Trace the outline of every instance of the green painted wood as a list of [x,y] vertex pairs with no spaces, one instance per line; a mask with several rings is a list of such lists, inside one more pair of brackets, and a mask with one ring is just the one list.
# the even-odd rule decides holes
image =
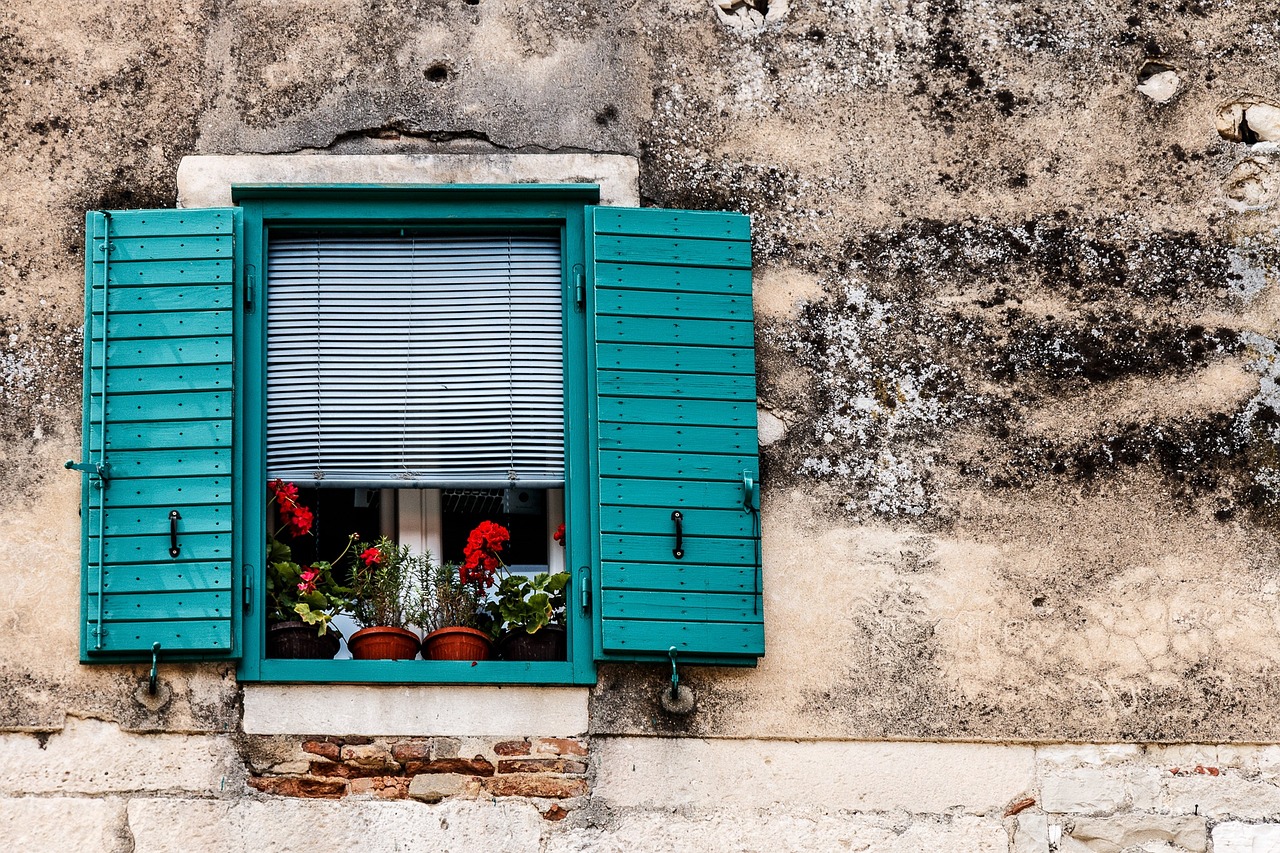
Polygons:
[[[180,552],[178,558],[170,558],[167,511],[164,518],[148,519],[146,524],[134,531],[135,535],[106,535],[103,552],[106,565],[154,563],[169,561],[174,563],[231,560],[231,533],[192,533],[183,531],[180,524],[179,536]],[[88,538],[96,541],[96,534]]]
[[750,241],[750,219],[740,214],[711,211],[695,211],[643,208],[603,208],[596,209],[595,234],[619,234],[712,239],[720,241]]
[[[197,620],[228,619],[230,614],[231,598],[229,589],[206,591],[160,592],[133,592],[117,594],[107,594],[104,598],[104,617],[111,622],[172,621],[174,613],[181,613],[184,619]],[[96,608],[96,595],[90,593],[90,607]]]
[[[189,336],[193,328],[209,334],[228,335],[232,332],[232,316],[229,310],[207,312],[199,311],[140,313],[113,313],[109,315],[107,332],[112,340],[119,341],[152,338],[162,338],[169,339]],[[100,333],[95,340],[101,340]]]
[[[117,237],[111,241],[110,262],[114,264],[135,261],[152,262],[164,260],[189,261],[199,259],[232,259],[234,243],[230,231],[220,234],[191,236]],[[100,257],[95,259],[95,263],[104,263]]]
[[[108,366],[107,381],[113,392],[134,393],[153,391],[185,391],[218,390],[232,387],[232,364],[226,363],[205,365],[122,367]],[[94,367],[89,381],[92,395],[101,394],[101,368]]]
[[[764,651],[757,518],[743,509],[743,472],[755,479],[758,470],[748,220],[740,215],[604,209],[594,210],[593,316],[596,392],[598,528],[601,603],[595,632],[604,658],[664,659],[670,646],[709,662],[750,663]],[[683,553],[676,557],[673,509],[682,511]]]
[[599,446],[602,451],[628,450],[719,453],[726,454],[752,454],[757,451],[755,430],[745,427],[724,428],[700,426],[669,426],[640,423],[601,423],[599,430]]
[[[630,533],[636,531],[662,531],[672,524],[669,508],[612,504],[599,507],[601,535]],[[699,509],[703,515],[715,514],[715,528],[722,536],[752,537],[753,521],[750,515],[737,508],[726,509]]]
[[176,563],[171,561],[164,564],[142,564],[123,566],[109,566],[104,573],[104,590],[110,594],[225,589],[231,588],[231,573],[230,564],[226,562],[202,563]]
[[757,572],[750,566],[708,566],[676,563],[668,564],[619,563],[604,561],[601,565],[601,589],[699,592],[741,594],[753,593]]
[[[755,377],[751,375],[734,374],[663,373],[632,370],[617,371],[601,369],[598,373],[598,387],[601,394],[652,399],[646,400],[632,400],[628,408],[639,411],[649,408],[663,408],[666,400],[683,398],[709,400],[752,401],[756,399]],[[652,422],[652,415],[645,419]]]
[[749,269],[751,265],[749,242],[674,238],[597,235],[595,240],[596,258],[601,261],[620,261],[663,265],[721,267]]
[[674,539],[672,521],[668,518],[665,528],[661,526],[634,530],[627,534],[601,534],[601,556],[604,560],[617,562],[672,563],[704,566],[715,565],[751,565],[754,560],[754,543],[745,537],[724,536],[722,530],[715,526],[717,519],[713,516],[705,516],[695,509],[685,514],[683,544],[684,558],[676,558],[673,553]]
[[169,261],[150,263],[132,262],[109,265],[108,279],[110,287],[149,287],[159,285],[191,287],[233,283],[233,264],[231,260],[205,260]]
[[739,320],[751,322],[753,316],[751,294],[717,294],[672,292],[664,298],[656,299],[651,292],[644,290],[616,289],[596,289],[596,309],[598,315],[669,317],[686,319]]
[[[223,617],[202,621],[186,621],[182,620],[135,622],[108,622],[105,627],[104,643],[109,650],[146,648],[145,660],[149,661],[153,642],[161,642],[161,658],[174,653],[183,653],[200,658],[227,658],[232,652],[232,617]],[[133,659],[143,660],[143,654],[123,652],[116,655],[112,660]]]
[[112,425],[133,422],[151,422],[161,420],[196,420],[225,419],[231,416],[231,390],[194,393],[170,391],[151,393],[110,394],[106,402],[106,414],[109,430]]
[[686,294],[701,293],[751,295],[751,270],[708,267],[684,267],[676,265],[647,265],[623,263],[598,263],[595,268],[596,289],[602,291],[620,288],[631,290],[659,290],[674,291]]
[[662,470],[666,478],[673,479],[707,481],[722,480],[733,483],[740,483],[741,471],[751,470],[757,461],[752,457],[741,455],[724,455],[618,451],[600,451],[600,471],[603,476],[636,478],[650,476],[656,470]]
[[666,648],[674,646],[682,653],[724,656],[759,657],[764,651],[762,624],[694,621],[647,621],[604,618],[603,622],[605,647],[623,652],[647,652],[659,646]]
[[231,477],[161,477],[112,481],[108,488],[109,494],[105,495],[107,509],[131,507],[162,507],[180,509],[184,506],[207,506],[225,508],[231,495]]
[[[110,213],[110,233],[113,239],[150,238],[164,236],[233,235],[235,211],[231,208],[204,208],[200,209],[163,209],[116,211]],[[90,259],[97,260],[101,255],[91,254]]]
[[756,608],[755,596],[723,593],[710,594],[690,592],[658,592],[606,589],[602,596],[602,607],[606,618],[654,621],[690,621],[750,623],[762,621],[762,614]]
[[[225,659],[233,655],[240,611],[231,558],[236,502],[231,479],[233,461],[233,300],[236,210],[219,209],[182,211],[121,211],[87,216],[84,460],[104,462],[112,475],[103,488],[88,484],[83,510],[82,658],[86,660],[150,660],[152,643],[161,642],[163,655]],[[171,557],[170,511],[177,513],[179,555]]]
[[715,346],[748,347],[753,346],[753,329],[751,323],[743,321],[693,320],[661,318],[646,316],[609,316],[598,320],[596,327],[597,339],[604,342],[657,345],[670,344],[684,344],[696,346]]
[[[156,312],[226,310],[232,308],[232,286],[228,284],[202,286],[176,290],[170,287],[143,287],[113,288],[108,291],[107,302],[110,317],[125,314]],[[102,313],[103,288],[94,288],[92,292],[92,310],[96,313]]]
[[[227,532],[231,529],[232,521],[231,515],[220,505],[205,506],[187,506],[181,511],[180,532],[189,533]],[[154,524],[155,507],[114,507],[109,505],[103,522],[106,536],[123,535],[146,529]],[[96,527],[99,510],[92,509],[90,521],[92,526]],[[163,510],[167,520],[167,504],[158,508]]]
[[[230,335],[211,338],[188,337],[164,341],[107,341],[107,360],[109,368],[182,366],[212,364],[230,364],[232,360],[232,348]],[[101,368],[100,347],[90,347],[85,350],[91,353],[91,368]]]
[[603,344],[596,347],[597,364],[600,369],[635,369],[638,365],[647,370],[733,374],[738,373],[754,374],[754,352],[749,346],[740,347],[674,346],[619,344]]
[[[214,421],[128,423],[108,424],[106,435],[107,448],[113,451],[146,449],[159,447],[172,448],[198,448],[212,446],[230,447],[232,439],[232,425],[230,419]],[[96,443],[101,427],[97,424],[93,424],[88,437]]]

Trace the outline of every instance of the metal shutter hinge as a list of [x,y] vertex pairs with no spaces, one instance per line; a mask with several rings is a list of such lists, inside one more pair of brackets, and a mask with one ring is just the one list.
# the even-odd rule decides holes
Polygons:
[[87,473],[96,478],[94,485],[100,488],[110,480],[109,471],[109,465],[104,463],[78,463],[68,460],[64,465],[65,469],[75,470]]

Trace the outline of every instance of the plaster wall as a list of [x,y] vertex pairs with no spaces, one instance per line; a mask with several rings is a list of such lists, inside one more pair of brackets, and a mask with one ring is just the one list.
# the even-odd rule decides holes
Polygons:
[[[661,668],[606,666],[589,698],[587,730],[593,738],[664,736],[743,745],[763,738],[987,743],[1264,744],[1279,742],[1277,508],[1280,492],[1277,332],[1280,217],[1280,31],[1266,3],[1001,2],[707,3],[692,0],[613,6],[494,0],[307,0],[130,0],[115,2],[10,3],[0,13],[0,391],[0,497],[5,507],[0,553],[0,728],[22,738],[61,737],[87,719],[161,737],[239,738],[242,693],[229,666],[173,666],[164,675],[172,699],[157,709],[136,698],[142,669],[77,664],[78,481],[60,465],[79,454],[83,210],[174,205],[180,161],[187,155],[620,155],[635,158],[641,203],[744,211],[753,215],[762,448],[767,656],[752,670],[689,670],[699,709],[685,718],[660,710]],[[1056,819],[935,811],[923,822],[854,817],[838,811],[787,818],[799,838],[857,825],[872,849],[930,849],[935,829],[963,850],[1018,843],[1023,820],[1050,839]],[[171,826],[173,803],[131,801],[124,790],[97,792],[67,833]],[[547,844],[586,850],[649,836],[660,819],[632,801]],[[226,826],[251,838],[279,807],[241,785],[229,802],[203,789],[190,813],[236,815]],[[1204,843],[1225,850],[1278,842],[1246,822],[1280,818],[1274,807],[1219,809]],[[755,801],[727,805],[711,823],[729,834],[765,821]],[[520,805],[508,808],[514,849],[547,831]],[[60,813],[55,799],[28,800],[15,794],[10,825]],[[1130,793],[1105,811],[1186,816],[1183,806],[1136,806]],[[482,825],[481,804],[455,804],[454,826]],[[1128,770],[1080,775],[1100,797]],[[331,814],[332,803],[297,803],[297,814]],[[406,804],[376,804],[394,826]]]

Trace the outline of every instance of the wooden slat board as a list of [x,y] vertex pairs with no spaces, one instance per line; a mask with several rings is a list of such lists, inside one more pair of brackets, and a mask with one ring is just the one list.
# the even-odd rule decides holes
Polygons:
[[[749,220],[743,215],[660,210],[594,208],[593,212],[592,327],[596,372],[597,479],[600,568],[597,638],[604,657],[665,658],[669,648],[703,660],[748,664],[764,652],[757,517],[744,509],[743,472],[754,480],[758,470],[750,264]],[[674,556],[674,509],[683,513],[683,557]]]

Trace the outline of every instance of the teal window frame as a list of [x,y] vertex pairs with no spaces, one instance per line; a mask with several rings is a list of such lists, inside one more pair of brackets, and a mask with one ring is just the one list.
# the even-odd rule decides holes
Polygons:
[[[587,207],[600,201],[598,184],[533,185],[324,185],[234,184],[231,196],[243,213],[243,266],[240,278],[241,310],[235,311],[237,350],[235,362],[236,454],[233,480],[239,489],[235,549],[245,582],[244,653],[238,662],[237,678],[247,682],[309,682],[588,685],[597,682],[591,618],[577,585],[590,580],[576,567],[597,565],[591,519],[598,486],[592,471],[597,430],[589,414],[592,360],[587,334],[588,316],[579,292],[587,259]],[[266,252],[271,229],[378,230],[395,229],[463,231],[497,227],[559,232],[561,239],[565,409],[565,474],[566,564],[572,576],[566,611],[569,659],[563,662],[486,661],[481,663],[438,661],[287,660],[265,658],[265,514]]]

